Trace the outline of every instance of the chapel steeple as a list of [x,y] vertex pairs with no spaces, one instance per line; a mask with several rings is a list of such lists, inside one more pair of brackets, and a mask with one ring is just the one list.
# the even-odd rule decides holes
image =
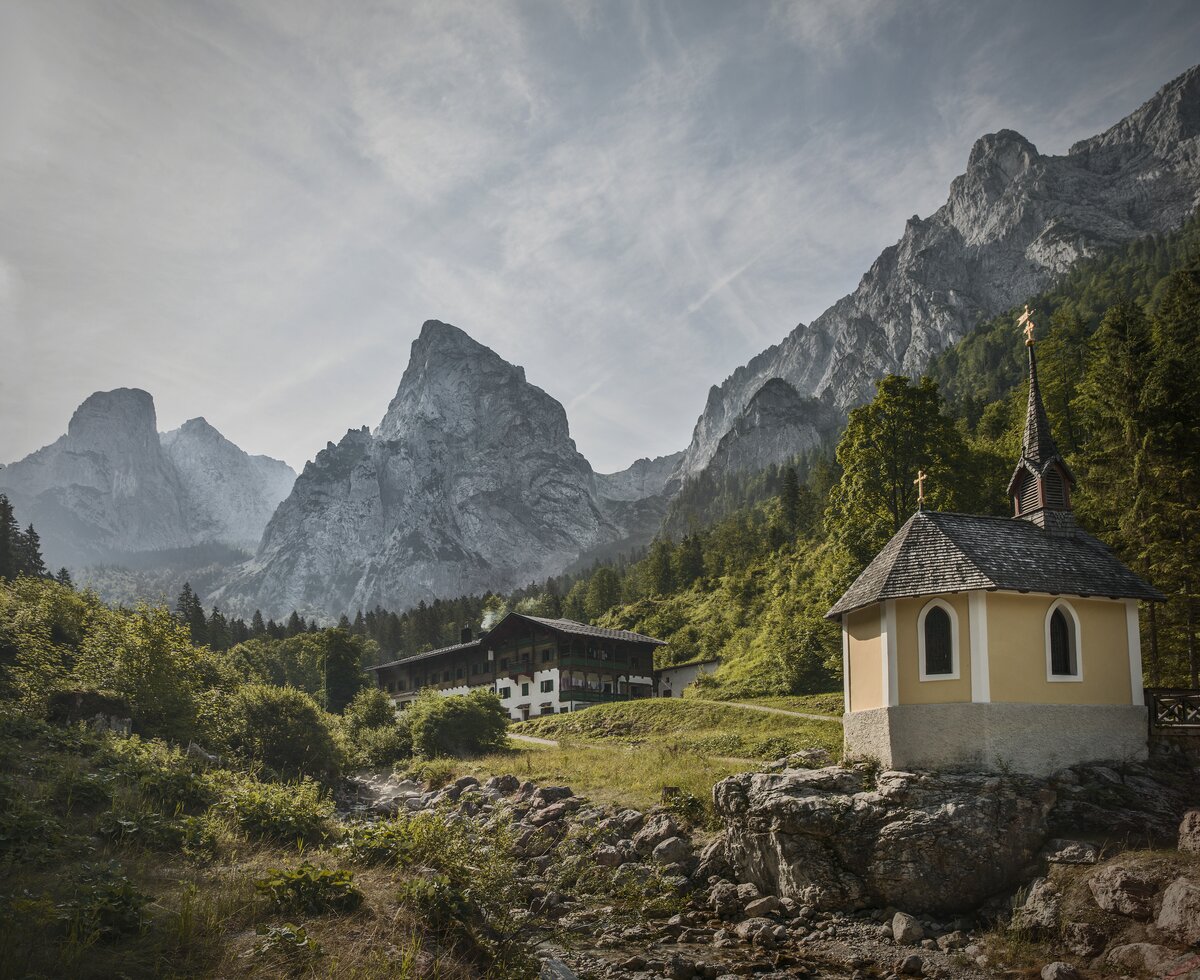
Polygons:
[[1045,529],[1072,530],[1076,527],[1069,498],[1076,481],[1059,452],[1053,437],[1040,392],[1035,354],[1034,325],[1028,305],[1017,322],[1024,327],[1029,364],[1029,389],[1026,418],[1021,453],[1008,487],[1008,494],[1013,503],[1015,517],[1028,520]]

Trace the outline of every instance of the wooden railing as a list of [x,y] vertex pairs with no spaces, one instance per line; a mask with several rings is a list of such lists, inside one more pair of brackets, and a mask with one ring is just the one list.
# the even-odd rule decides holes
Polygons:
[[1145,693],[1145,701],[1149,711],[1149,722],[1151,729],[1178,729],[1185,728],[1200,729],[1200,690],[1176,688],[1146,688]]

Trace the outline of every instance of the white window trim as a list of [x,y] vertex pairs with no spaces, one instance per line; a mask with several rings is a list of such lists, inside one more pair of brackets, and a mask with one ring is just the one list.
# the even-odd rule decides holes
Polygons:
[[[1083,681],[1082,637],[1079,617],[1071,604],[1064,599],[1060,598],[1052,602],[1045,616],[1044,635],[1046,670],[1046,680],[1050,683],[1079,683]],[[1054,674],[1052,670],[1052,659],[1050,629],[1051,620],[1055,610],[1064,610],[1068,616],[1073,635],[1072,639],[1075,673],[1071,675]]]
[[[919,660],[919,678],[921,682],[955,681],[960,679],[961,665],[958,616],[952,605],[941,599],[933,598],[923,607],[918,617],[917,625]],[[951,635],[952,672],[945,674],[926,674],[925,621],[928,613],[936,607],[946,612],[950,621]]]

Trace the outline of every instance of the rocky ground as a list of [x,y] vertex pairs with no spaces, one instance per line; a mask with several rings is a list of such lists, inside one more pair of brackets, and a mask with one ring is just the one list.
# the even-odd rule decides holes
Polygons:
[[[725,830],[717,833],[693,823],[702,816],[670,804],[646,812],[594,804],[562,786],[539,786],[503,775],[480,782],[470,775],[440,789],[389,779],[360,782],[353,807],[381,815],[436,809],[449,820],[476,819],[508,834],[527,872],[516,888],[529,896],[544,978],[864,977],[915,976],[954,978],[1006,975],[1068,980],[1074,976],[1200,976],[1200,961],[1189,967],[1189,945],[1200,940],[1200,854],[1200,815],[1187,818],[1178,850],[1126,851],[1115,828],[1138,824],[1143,844],[1173,834],[1190,792],[1200,786],[1190,765],[1177,759],[1165,764],[1069,770],[1048,781],[990,775],[935,776],[832,767],[808,771],[777,763],[776,772],[730,777],[713,792]],[[1076,824],[1078,836],[1063,837],[1064,821]],[[774,853],[775,874],[761,871]]]

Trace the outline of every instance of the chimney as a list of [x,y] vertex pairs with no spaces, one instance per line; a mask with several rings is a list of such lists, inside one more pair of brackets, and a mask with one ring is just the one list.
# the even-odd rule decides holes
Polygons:
[[472,631],[471,626],[467,625],[462,627],[460,639],[460,643],[469,643],[472,639]]

